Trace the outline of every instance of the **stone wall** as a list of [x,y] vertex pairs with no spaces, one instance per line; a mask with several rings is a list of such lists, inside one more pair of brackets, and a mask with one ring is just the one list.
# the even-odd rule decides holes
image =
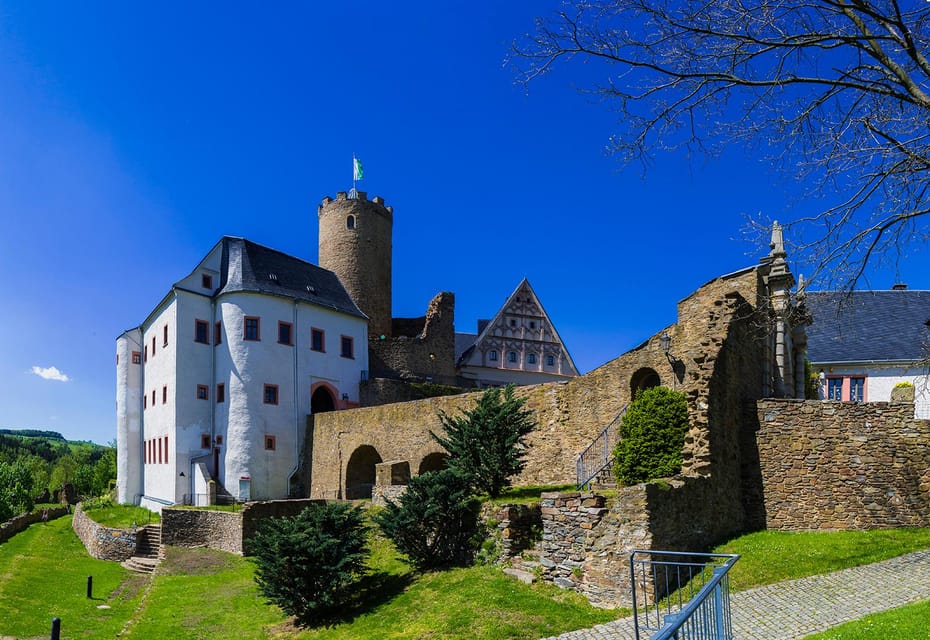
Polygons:
[[421,383],[395,379],[381,378],[371,378],[359,384],[359,397],[361,407],[367,407],[425,399],[431,397],[457,395],[465,392],[465,388],[435,383]]
[[[752,268],[711,281],[678,304],[679,322],[654,335],[643,344],[583,376],[568,381],[521,387],[516,392],[533,411],[538,426],[528,437],[527,467],[513,482],[517,485],[574,483],[576,458],[627,404],[646,375],[654,373],[661,384],[687,394],[692,425],[686,440],[684,474],[707,475],[715,462],[722,462],[715,487],[720,493],[717,502],[728,509],[724,516],[735,532],[744,526],[740,476],[740,439],[746,403],[762,396],[765,372],[759,355],[767,338],[764,313],[756,313],[762,296],[760,270]],[[370,446],[378,453],[372,465],[384,460],[408,460],[415,474],[425,456],[442,450],[428,434],[443,430],[437,414],[440,410],[450,414],[472,407],[478,395],[471,393],[316,415],[312,436],[311,497],[330,499],[345,497],[346,468],[354,452]],[[660,348],[659,336],[666,330],[673,339],[668,356]]]
[[[387,336],[382,340],[378,334],[372,334],[369,340],[369,365],[370,377],[428,380],[443,384],[455,384],[454,305],[454,294],[442,291],[430,301],[426,315],[422,320],[422,331],[414,335],[403,335]],[[410,329],[419,323],[420,319],[398,319],[398,328]]]
[[105,527],[97,523],[85,514],[80,503],[75,509],[72,524],[72,528],[91,556],[98,559],[119,562],[127,560],[135,554],[137,543],[137,531]]
[[[22,514],[0,524],[0,543],[5,542],[31,525],[43,521],[43,512],[31,512],[33,513]],[[64,515],[69,512],[67,507],[56,507],[45,510],[48,520],[55,519]]]
[[789,400],[765,400],[758,403],[755,437],[758,457],[761,492],[755,496],[757,512],[762,511],[765,528],[782,530],[853,529],[930,525],[930,421],[913,419],[913,403],[853,403]]
[[520,554],[525,550],[531,548],[543,532],[541,508],[539,504],[508,504],[500,505],[486,502],[482,509],[481,515],[482,521],[490,528],[489,537],[498,544],[501,561],[508,560]]
[[276,500],[245,503],[241,511],[233,512],[213,510],[166,508],[162,510],[162,544],[187,547],[205,547],[238,554],[248,553],[248,543],[262,522],[267,518],[295,516],[306,507],[321,502],[313,500]]

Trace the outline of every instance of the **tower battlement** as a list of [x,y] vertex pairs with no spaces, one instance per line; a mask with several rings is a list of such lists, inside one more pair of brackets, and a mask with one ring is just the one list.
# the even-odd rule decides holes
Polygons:
[[392,217],[394,207],[386,205],[383,197],[379,196],[375,196],[369,201],[367,192],[360,191],[356,191],[356,198],[349,198],[347,192],[338,191],[335,200],[329,196],[325,196],[318,208],[318,215],[322,215],[324,207],[334,202],[344,201],[350,203],[355,202],[370,202],[381,207],[388,217]]

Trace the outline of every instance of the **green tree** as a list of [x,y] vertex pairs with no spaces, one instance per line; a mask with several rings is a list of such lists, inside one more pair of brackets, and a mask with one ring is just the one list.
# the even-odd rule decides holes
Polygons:
[[614,451],[614,472],[620,484],[629,485],[674,475],[681,470],[683,442],[689,426],[687,401],[683,394],[661,387],[654,387],[640,392],[628,408],[621,421],[620,430],[621,439]]
[[27,466],[18,460],[12,464],[0,462],[0,522],[5,521],[19,514],[31,511],[33,504],[33,486],[32,477]]
[[101,456],[93,466],[93,480],[94,496],[100,496],[104,495],[109,491],[111,482],[116,479],[116,452],[115,447],[109,447],[104,449]]
[[524,408],[525,398],[515,398],[513,385],[508,385],[503,392],[495,387],[482,393],[474,409],[461,411],[459,416],[450,416],[441,410],[438,415],[445,431],[445,436],[429,433],[449,454],[448,467],[457,470],[472,483],[474,488],[493,497],[499,496],[503,488],[510,485],[510,477],[519,473],[525,466],[526,445],[525,438],[536,426],[532,411]]
[[346,503],[326,503],[308,507],[295,517],[270,519],[264,522],[250,543],[250,549],[256,560],[255,580],[266,599],[297,619],[298,624],[309,625],[322,621],[351,598],[351,588],[361,575],[368,554],[366,528],[363,523],[361,510]]
[[478,502],[471,494],[470,480],[457,470],[448,468],[437,472],[430,472],[411,478],[406,490],[396,502],[389,501],[387,508],[376,515],[375,519],[385,536],[421,571],[467,564],[473,557],[478,544]]

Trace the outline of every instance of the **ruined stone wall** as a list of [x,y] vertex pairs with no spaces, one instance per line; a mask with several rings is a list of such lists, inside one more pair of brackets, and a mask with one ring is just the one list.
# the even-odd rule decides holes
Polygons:
[[[740,428],[746,401],[760,397],[762,382],[759,339],[753,320],[754,306],[759,303],[759,273],[753,268],[741,272],[713,280],[679,304],[679,323],[666,329],[672,338],[669,358],[660,350],[660,332],[638,347],[583,376],[568,381],[517,388],[516,393],[534,413],[538,426],[527,438],[529,446],[526,469],[513,480],[516,485],[574,483],[576,458],[632,399],[635,382],[643,371],[654,371],[661,384],[687,394],[692,424],[684,450],[686,474],[708,474],[715,460],[725,461],[732,469],[721,470],[719,487],[735,531],[742,526],[742,503],[740,491]],[[311,497],[331,499],[345,496],[345,469],[354,451],[367,444],[375,449],[381,460],[408,460],[414,474],[425,455],[442,450],[429,436],[429,431],[442,432],[437,411],[454,414],[475,404],[476,393],[319,414],[313,429]]]
[[[43,512],[31,512],[33,513],[24,514],[17,516],[0,524],[0,543],[6,542],[16,534],[26,529],[32,524],[41,522],[43,518]],[[67,507],[54,507],[46,510],[48,520],[56,519],[68,513]]]
[[761,489],[762,510],[765,528],[784,530],[853,529],[930,525],[930,421],[913,419],[913,403],[850,403],[792,400],[766,400],[758,402],[756,440],[758,452]]
[[455,395],[466,392],[465,388],[435,383],[422,383],[403,380],[380,378],[376,378],[362,382],[359,386],[360,405],[366,407],[418,400],[436,396]]
[[105,527],[97,523],[87,516],[79,503],[75,508],[72,526],[75,533],[84,545],[89,555],[97,559],[122,562],[128,559],[134,555],[137,544],[137,531],[126,529],[117,529]]
[[[394,378],[422,380],[430,378],[435,382],[445,384],[455,384],[454,358],[455,354],[454,335],[454,294],[442,291],[430,301],[421,332],[414,335],[387,336],[382,341],[379,334],[371,333],[369,341],[369,377],[374,378]],[[413,320],[400,325],[408,328]]]

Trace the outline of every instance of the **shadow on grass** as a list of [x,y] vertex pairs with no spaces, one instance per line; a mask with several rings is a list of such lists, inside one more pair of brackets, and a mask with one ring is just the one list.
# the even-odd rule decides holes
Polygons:
[[319,622],[308,627],[331,626],[350,623],[359,617],[371,612],[400,594],[412,583],[415,577],[413,573],[396,574],[383,572],[379,572],[364,576],[353,588],[355,593],[352,598],[338,609],[320,618]]

